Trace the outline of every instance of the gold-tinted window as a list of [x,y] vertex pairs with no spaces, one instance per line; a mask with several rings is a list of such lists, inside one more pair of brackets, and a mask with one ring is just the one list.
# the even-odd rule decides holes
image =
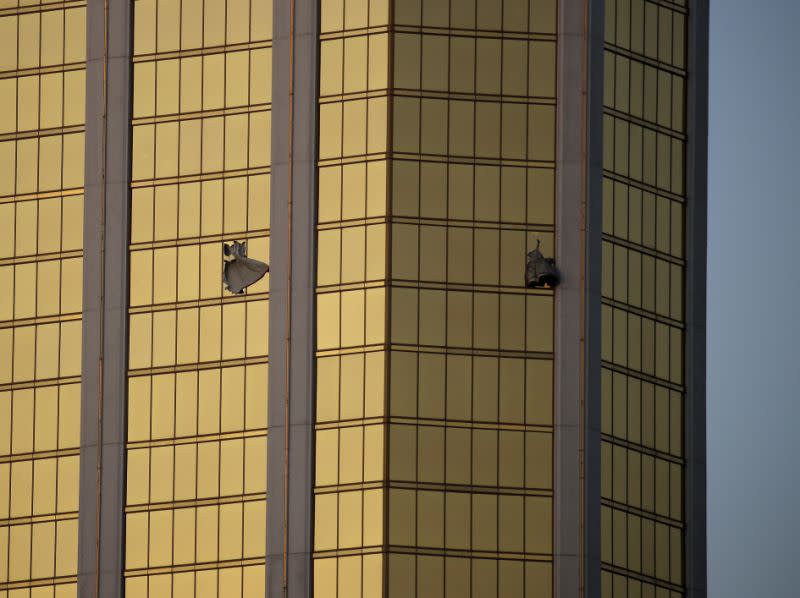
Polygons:
[[525,291],[521,263],[538,240],[551,252],[554,229],[555,73],[555,2],[516,0],[470,3],[451,1],[322,0],[321,41],[317,315],[317,406],[315,510],[315,596],[337,598],[356,596],[546,596],[552,593],[552,403],[553,297],[550,291]]
[[16,1],[3,3],[0,13],[0,483],[0,593],[68,598],[76,596],[77,564],[81,348],[84,102],[85,76],[85,2],[71,1],[62,4],[21,6]]
[[606,1],[604,80],[602,347],[602,391],[601,520],[602,596],[682,596],[685,589],[683,574],[683,515],[684,301],[685,256],[684,251],[685,193],[684,169],[686,136],[686,31],[688,15],[684,3],[671,4],[641,0]]
[[385,502],[389,498],[384,488],[386,430],[384,397],[386,381],[387,256],[390,227],[387,219],[388,151],[389,20],[387,0],[326,0],[321,3],[319,121],[317,311],[317,407],[314,554],[315,594],[330,596],[381,596],[383,586]]
[[170,596],[184,598],[214,594],[252,598],[263,596],[265,585],[266,466],[269,278],[262,279],[241,295],[232,295],[222,288],[222,243],[246,240],[248,256],[269,262],[269,209],[272,3],[246,0],[199,1],[136,0],[134,21],[129,348],[125,579],[127,596],[134,598]]

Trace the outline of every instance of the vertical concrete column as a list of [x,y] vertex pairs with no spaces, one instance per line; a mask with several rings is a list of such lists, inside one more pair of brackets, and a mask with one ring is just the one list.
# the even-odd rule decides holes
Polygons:
[[687,202],[686,207],[686,318],[685,359],[686,389],[684,415],[686,468],[685,473],[685,512],[686,524],[685,547],[685,579],[688,598],[705,598],[707,591],[706,484],[706,355],[707,201],[709,6],[708,0],[699,0],[689,5],[687,113],[687,125],[688,137],[686,163]]
[[131,0],[96,0],[87,4],[87,41],[83,306],[78,592],[79,598],[114,598],[122,596],[122,575],[124,556],[124,532],[128,265],[130,154],[130,110]]
[[555,349],[554,556],[554,595],[559,598],[594,595],[593,588],[599,588],[599,548],[600,304],[602,145],[602,0],[560,0],[558,12],[558,88],[556,210],[556,259],[563,280],[556,291]]
[[270,366],[267,483],[267,595],[271,597],[305,598],[311,596],[312,583],[315,360],[315,262],[318,54],[318,0],[282,0],[274,2],[271,206],[270,338],[269,343]]
[[587,193],[585,245],[586,269],[584,314],[586,319],[584,328],[586,365],[585,370],[586,380],[584,418],[585,423],[583,468],[584,490],[584,526],[583,533],[584,595],[588,598],[599,598],[601,587],[600,565],[601,529],[600,519],[601,483],[601,347],[602,249],[603,105],[604,67],[604,0],[589,0],[587,31],[587,83],[586,100],[587,122],[587,155],[585,167],[587,174]]
[[559,598],[578,598],[581,589],[582,519],[582,440],[583,394],[585,386],[583,317],[581,313],[585,291],[585,222],[586,192],[585,169],[585,75],[586,63],[585,8],[588,1],[560,0],[558,8],[558,64],[556,198],[556,262],[561,274],[561,282],[555,291],[554,442],[554,597]]

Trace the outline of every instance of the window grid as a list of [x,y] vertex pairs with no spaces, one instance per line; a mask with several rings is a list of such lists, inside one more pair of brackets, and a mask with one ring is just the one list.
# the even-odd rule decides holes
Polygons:
[[133,150],[131,204],[128,412],[125,593],[130,597],[263,596],[265,586],[266,467],[269,277],[248,288],[245,294],[236,297],[222,291],[222,243],[247,240],[248,256],[268,262],[271,88],[271,3],[246,0],[136,0],[134,34]]
[[684,237],[685,197],[684,162],[686,135],[686,34],[687,10],[684,3],[644,0],[614,0],[606,3],[605,43],[603,226],[602,335],[601,552],[603,597],[676,597],[684,595],[683,562],[684,521],[683,510],[683,404],[685,391],[683,378],[685,275]]
[[0,596],[70,598],[76,596],[79,462],[83,188],[83,154],[85,59],[85,2],[69,2],[55,6],[40,4],[21,7],[14,1],[0,9],[0,286],[3,290],[0,307]]
[[[463,24],[457,2],[396,3],[392,6],[388,57],[380,49],[384,22],[372,19],[373,10],[386,11],[385,4],[350,1],[322,2],[320,185],[318,240],[318,358],[315,594],[319,596],[540,595],[551,587],[552,420],[552,293],[522,290],[520,261],[538,239],[552,248],[555,44],[553,3],[507,1],[493,23],[492,12],[502,3],[477,3]],[[533,82],[508,75],[502,85],[475,87],[476,72],[494,78],[475,58],[485,59],[482,45],[515,48],[527,74],[529,55],[539,63]],[[375,142],[371,118],[360,115],[361,132],[345,138],[347,110],[369,110],[380,103],[384,79],[390,88],[389,123],[379,122],[379,132],[390,130],[387,147]],[[347,48],[366,47],[370,75],[361,78],[362,87],[349,87],[342,74],[349,67]],[[391,66],[389,75],[371,78],[374,57]],[[504,51],[492,49],[497,71],[503,73]],[[527,144],[529,120],[543,144]],[[469,51],[468,68],[452,48]],[[381,170],[388,146],[392,157],[385,176]],[[525,137],[521,142],[513,129],[521,120]],[[530,19],[544,28],[528,30]]]
[[387,193],[388,61],[389,46],[387,2],[377,0],[340,2],[324,0],[321,4],[320,81],[319,98],[320,114],[317,293],[317,400],[314,558],[315,596],[383,596],[383,573],[384,515],[386,502],[384,448],[387,431],[384,402],[387,362],[385,326],[387,314],[387,240],[390,234],[387,217]]

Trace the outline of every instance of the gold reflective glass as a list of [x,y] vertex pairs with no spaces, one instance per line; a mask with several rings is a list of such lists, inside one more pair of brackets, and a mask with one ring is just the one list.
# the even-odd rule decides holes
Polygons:
[[[268,311],[268,277],[250,288],[239,298],[223,292],[220,276],[222,242],[247,237],[249,256],[268,261],[269,193],[270,128],[271,2],[253,4],[240,0],[186,1],[170,5],[142,0],[135,7],[133,83],[133,185],[131,191],[131,265],[129,393],[128,400],[128,506],[159,504],[144,516],[129,509],[126,554],[127,588],[132,595],[197,595],[218,584],[246,598],[262,595],[264,584],[265,526]],[[179,565],[193,568],[202,561],[205,571],[164,573],[149,568]],[[150,367],[178,367],[179,371],[168,374],[151,372]]]
[[[325,517],[316,521],[315,596],[371,596],[382,587],[391,595],[458,595],[466,593],[520,595],[526,583],[531,595],[550,595],[549,545],[526,544],[524,526],[516,525],[529,511],[541,527],[527,535],[550,534],[552,485],[552,393],[553,307],[551,294],[525,295],[519,285],[518,256],[532,249],[539,235],[552,244],[554,201],[555,2],[538,3],[534,9],[522,1],[405,2],[394,5],[394,22],[408,27],[392,34],[392,65],[377,35],[362,31],[386,3],[362,0],[322,0],[320,57],[327,66],[321,76],[317,281],[317,489],[317,514],[324,503]],[[411,554],[384,556],[386,571],[369,580],[366,549],[379,541],[385,525],[392,544],[404,545]],[[399,480],[408,487],[386,496],[388,511],[367,509],[367,490],[362,497],[349,484]],[[418,549],[447,547],[468,550],[500,550],[499,563],[492,561],[422,556]],[[477,92],[537,98],[530,108],[486,95],[478,101],[450,94]],[[503,552],[535,554],[541,565],[511,566]],[[390,127],[382,92],[387,69],[395,90]],[[542,506],[506,494],[511,487],[541,494]],[[462,484],[464,492],[438,492],[419,484]],[[389,147],[395,152],[391,165],[371,158]],[[510,516],[501,531],[497,521],[501,501]],[[347,547],[355,556],[333,557],[325,551]],[[366,101],[352,94],[366,88],[373,94]],[[387,275],[393,279],[391,292],[379,287]],[[518,161],[511,167],[486,162],[500,159]],[[518,33],[536,33],[536,42],[523,41]],[[392,214],[389,222],[360,220]],[[418,27],[437,27],[435,35]],[[517,32],[506,40],[501,31]],[[531,222],[538,232],[523,230]]]

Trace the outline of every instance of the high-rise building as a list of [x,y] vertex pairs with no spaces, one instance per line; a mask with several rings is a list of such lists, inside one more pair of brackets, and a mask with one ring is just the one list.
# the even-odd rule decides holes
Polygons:
[[[0,0],[0,598],[703,598],[705,594],[705,290],[708,1],[697,0]],[[246,242],[247,256],[270,264],[269,275],[235,295],[223,287],[224,244]],[[526,287],[526,260],[537,246],[558,268],[558,286]]]

